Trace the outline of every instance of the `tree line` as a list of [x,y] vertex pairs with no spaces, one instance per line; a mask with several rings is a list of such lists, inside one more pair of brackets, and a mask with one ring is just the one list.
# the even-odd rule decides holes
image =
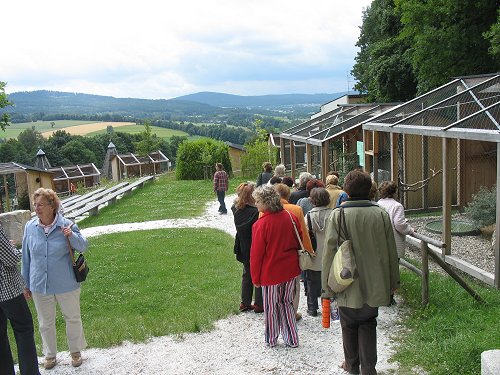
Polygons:
[[107,149],[110,142],[114,144],[119,154],[131,152],[140,155],[144,155],[150,152],[161,150],[174,164],[178,146],[188,138],[185,136],[173,136],[167,141],[152,134],[148,124],[145,124],[145,131],[138,134],[130,134],[112,131],[105,134],[101,134],[90,137],[86,137],[78,135],[72,135],[62,130],[55,131],[47,140],[39,132],[32,129],[27,129],[20,133],[17,139],[2,140],[0,144],[0,162],[15,162],[27,165],[34,166],[36,159],[36,155],[39,149],[43,150],[52,167],[94,163],[98,168],[102,168]]
[[360,36],[356,45],[360,48],[351,74],[358,80],[354,88],[368,94],[369,102],[383,102],[406,101],[427,92],[448,82],[454,77],[491,73],[497,72],[500,68],[500,12],[497,0],[373,0],[370,6],[364,10]]

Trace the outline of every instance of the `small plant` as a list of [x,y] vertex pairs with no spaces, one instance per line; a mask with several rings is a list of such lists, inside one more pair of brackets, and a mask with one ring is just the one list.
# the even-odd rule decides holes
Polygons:
[[480,227],[482,227],[494,224],[496,221],[496,185],[493,185],[491,189],[482,186],[477,193],[472,195],[472,200],[465,209],[466,215]]

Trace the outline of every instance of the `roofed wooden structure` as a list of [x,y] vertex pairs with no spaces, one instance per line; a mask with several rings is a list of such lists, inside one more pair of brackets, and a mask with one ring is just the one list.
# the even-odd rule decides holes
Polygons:
[[52,180],[53,174],[49,171],[42,169],[25,165],[19,163],[12,162],[8,163],[0,163],[0,174],[3,178],[3,190],[0,194],[5,202],[5,210],[10,211],[17,208],[17,204],[11,205],[11,198],[15,202],[28,201],[31,209],[34,208],[32,206],[31,198],[36,189],[41,187],[53,189],[54,185]]
[[58,193],[65,193],[71,191],[70,184],[81,184],[86,187],[92,187],[99,184],[101,174],[98,168],[92,163],[87,164],[81,164],[73,166],[57,167],[47,169],[55,174],[53,178],[55,190]]
[[358,156],[358,143],[363,140],[362,123],[371,118],[395,106],[395,104],[384,104],[372,103],[370,104],[342,104],[335,108],[292,127],[273,137],[276,143],[279,142],[281,161],[291,173],[294,180],[301,171],[307,171],[322,179],[331,170],[344,171],[346,173],[363,162]]
[[[363,123],[364,137],[365,170],[377,170],[380,162],[380,154],[387,150],[390,155],[390,169],[392,179],[410,186],[417,182],[422,184],[417,196],[424,206],[429,203],[427,198],[429,190],[439,190],[442,196],[438,205],[443,207],[443,241],[446,245],[446,253],[442,255],[459,268],[489,282],[500,288],[500,204],[496,209],[495,275],[491,277],[483,273],[477,272],[471,266],[445,256],[451,254],[451,203],[461,206],[466,205],[481,186],[490,187],[497,184],[497,202],[500,202],[500,192],[498,188],[500,180],[500,73],[486,75],[459,77],[440,87],[383,113]],[[435,179],[430,186],[431,177],[441,175],[441,180]],[[412,199],[407,191],[406,201]],[[410,144],[416,146],[410,151]]]
[[145,156],[137,156],[132,153],[111,155],[111,165],[113,181],[119,181],[123,178],[135,176],[141,177],[147,175],[155,175],[170,170],[171,164],[170,160],[159,150],[154,152],[150,153]]

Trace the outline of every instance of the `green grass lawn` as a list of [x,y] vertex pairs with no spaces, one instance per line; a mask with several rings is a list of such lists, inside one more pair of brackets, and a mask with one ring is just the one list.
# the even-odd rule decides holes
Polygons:
[[[241,269],[232,252],[234,239],[229,235],[214,229],[194,229],[180,228],[111,234],[89,239],[89,248],[86,254],[90,269],[88,280],[82,283],[81,310],[85,333],[89,346],[103,348],[118,345],[124,341],[141,342],[156,336],[194,332],[211,329],[214,321],[238,312]],[[57,326],[58,351],[68,350],[65,335],[65,323],[58,313]],[[34,305],[30,302],[35,322],[35,338],[41,356],[41,344]]]
[[406,316],[403,323],[406,328],[406,332],[399,336],[396,354],[393,359],[399,361],[402,367],[400,373],[409,373],[412,368],[418,366],[424,369],[430,374],[436,375],[455,374],[479,374],[481,366],[480,356],[482,351],[500,348],[500,291],[467,278],[467,283],[487,302],[483,305],[477,302],[451,278],[435,273],[430,273],[429,290],[429,304],[426,308],[421,308],[421,279],[412,272],[405,270],[401,272],[402,287],[400,291],[405,300],[404,306],[408,307]]
[[[154,220],[195,217],[203,214],[208,201],[217,199],[213,189],[213,184],[212,180],[175,181],[172,176],[162,175],[154,182],[145,184],[143,188],[135,190],[131,195],[123,197],[114,204],[101,209],[98,215],[86,218],[78,223],[80,228],[84,228],[105,225]],[[230,178],[230,184],[228,194],[233,194],[239,183],[246,180],[239,178]]]
[[[68,127],[76,126],[85,124],[96,123],[101,121],[91,121],[69,120],[56,120],[54,121],[42,121],[22,123],[14,123],[7,127],[4,132],[0,133],[0,138],[17,138],[20,133],[26,129],[30,129],[34,126],[36,131],[42,133],[48,131],[56,130]],[[53,122],[55,123],[54,127],[50,124]]]
[[[161,138],[169,138],[173,136],[189,136],[189,134],[185,132],[178,130],[159,127],[155,126],[151,126],[151,132]],[[115,129],[115,132],[119,132],[131,134],[137,134],[145,131],[145,127],[141,125],[132,125],[128,126],[120,127]],[[102,134],[106,133],[106,129],[104,129],[99,131],[88,133],[87,136],[91,136],[99,134]]]

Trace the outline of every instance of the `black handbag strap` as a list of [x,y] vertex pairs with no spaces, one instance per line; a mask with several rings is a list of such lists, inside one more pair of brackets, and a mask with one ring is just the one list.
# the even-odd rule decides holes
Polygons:
[[[76,266],[76,263],[74,259],[74,255],[73,250],[72,248],[68,237],[66,237],[66,239],[72,263],[73,266]],[[74,224],[75,223],[71,223],[68,227],[69,228],[71,228]]]
[[341,245],[340,241],[340,237],[342,229],[342,225],[343,223],[344,234],[345,232],[344,241],[349,239],[349,237],[346,224],[345,216],[344,207],[339,207],[340,212],[339,215],[338,233],[337,242],[337,249]]
[[314,231],[312,229],[312,224],[311,219],[309,214],[305,215],[307,216],[307,221],[309,233],[310,232]]

